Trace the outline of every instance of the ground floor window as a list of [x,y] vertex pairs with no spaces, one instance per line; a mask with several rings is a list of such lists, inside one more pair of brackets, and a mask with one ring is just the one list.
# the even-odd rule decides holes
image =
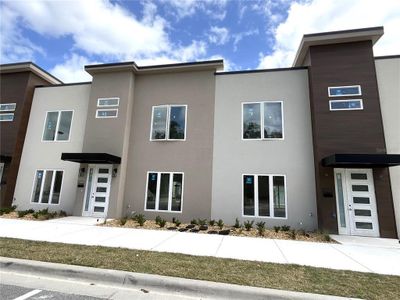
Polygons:
[[286,181],[284,175],[261,175],[247,174],[243,176],[243,215],[246,216],[262,217],[285,218],[287,214],[286,209]]
[[37,170],[35,175],[33,191],[32,200],[33,203],[55,204],[59,204],[61,188],[63,176],[63,170]]
[[148,172],[147,177],[146,199],[145,208],[147,210],[165,211],[174,212],[182,212],[183,187],[184,173],[178,172]]

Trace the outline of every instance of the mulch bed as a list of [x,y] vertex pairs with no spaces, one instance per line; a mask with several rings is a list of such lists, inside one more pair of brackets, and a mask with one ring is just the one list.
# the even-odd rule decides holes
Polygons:
[[182,223],[178,228],[173,222],[166,222],[165,226],[161,227],[153,220],[147,220],[142,227],[139,223],[129,218],[123,226],[121,220],[113,219],[97,226],[132,228],[145,229],[162,230],[167,231],[176,230],[182,232],[189,232],[201,234],[215,234],[248,237],[250,237],[290,240],[296,240],[313,242],[336,243],[332,240],[327,240],[327,235],[322,233],[298,231],[295,232],[295,238],[293,238],[293,234],[289,231],[282,231],[276,232],[270,229],[265,229],[264,235],[260,235],[256,228],[253,228],[248,231],[243,228],[233,228],[235,227],[225,225],[221,228],[217,226],[206,225],[207,229],[199,225],[194,225],[186,223]]

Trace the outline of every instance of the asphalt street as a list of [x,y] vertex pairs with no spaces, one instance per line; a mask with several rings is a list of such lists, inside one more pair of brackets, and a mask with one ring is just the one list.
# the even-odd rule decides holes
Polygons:
[[5,300],[22,300],[26,299],[33,300],[44,300],[42,299],[51,300],[65,300],[69,299],[84,300],[92,300],[105,299],[103,298],[98,298],[92,297],[85,295],[80,295],[64,293],[46,290],[35,289],[23,287],[15,285],[10,285],[0,284],[0,299]]

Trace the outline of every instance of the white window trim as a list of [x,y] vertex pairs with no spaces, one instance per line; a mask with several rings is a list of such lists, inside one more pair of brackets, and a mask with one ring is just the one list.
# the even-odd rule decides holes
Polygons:
[[[65,171],[62,169],[37,169],[34,171],[34,175],[31,194],[30,204],[45,205],[49,205],[56,206],[60,205],[62,197],[62,190],[63,188]],[[55,175],[57,171],[61,171],[62,173],[62,180],[60,190],[59,200],[57,204],[51,203],[53,192],[55,179]],[[53,174],[51,182],[49,198],[49,202],[47,203],[42,203],[43,188],[47,171],[53,171]],[[38,171],[43,171],[43,178],[40,187],[39,202],[33,202],[35,189],[36,175]]]
[[[284,127],[285,129],[284,120],[284,112],[283,101],[257,101],[253,102],[242,102],[241,121],[241,139],[244,141],[259,141],[263,140],[270,141],[281,141],[285,139],[285,132]],[[282,128],[282,138],[264,138],[264,103],[281,103],[281,108]],[[260,104],[260,108],[261,128],[261,138],[249,138],[247,139],[243,138],[244,128],[243,120],[244,106],[244,105],[248,104]]]
[[[187,125],[187,119],[188,105],[186,104],[173,104],[169,105],[157,105],[152,107],[151,125],[150,128],[150,141],[156,141],[154,142],[161,141],[159,142],[168,141],[186,141]],[[172,107],[185,107],[185,125],[184,138],[182,139],[171,139],[169,138],[170,120],[170,112]],[[167,111],[166,122],[167,120],[166,129],[166,137],[163,139],[153,139],[152,136],[153,128],[154,110],[155,108],[159,108],[161,107],[167,107]]]
[[[358,110],[362,110],[364,109],[363,104],[363,100],[361,99],[344,99],[342,100],[329,100],[329,107],[330,111],[341,111]],[[356,101],[360,102],[361,106],[360,108],[349,108],[333,109],[332,107],[332,103],[344,102],[348,102],[351,101]]]
[[[16,103],[1,103],[0,106],[0,112],[14,112],[16,109]],[[14,108],[12,109],[1,109],[1,106],[5,105],[3,106],[10,105],[14,105]]]
[[[241,199],[242,203],[242,218],[249,218],[272,219],[276,219],[287,220],[288,218],[287,192],[287,184],[286,175],[282,174],[261,174],[247,173],[243,173],[241,177],[242,193]],[[274,209],[273,186],[273,176],[284,176],[285,202],[285,217],[274,217]],[[269,203],[270,209],[270,216],[258,216],[258,207],[259,203],[258,194],[258,176],[269,176],[269,184],[270,190],[269,188],[270,205]],[[244,215],[244,184],[243,180],[244,176],[254,176],[254,202],[255,214],[253,215]]]
[[[157,171],[148,171],[146,175],[146,187],[145,192],[144,211],[154,212],[177,213],[181,214],[183,212],[184,188],[184,181],[185,181],[184,177],[184,172],[176,171],[169,172]],[[172,206],[172,193],[173,175],[175,174],[182,174],[182,190],[181,207],[180,211],[173,211],[171,210]],[[169,174],[170,176],[169,187],[168,206],[168,210],[158,210],[159,204],[160,183],[161,181],[161,174]],[[147,203],[148,182],[149,174],[151,173],[157,173],[157,179],[156,196],[155,209],[146,209]]]
[[[41,141],[45,143],[52,143],[56,142],[63,143],[70,142],[72,133],[72,128],[75,111],[70,109],[68,110],[55,110],[47,111],[45,112],[45,116],[44,123],[42,131]],[[57,140],[57,136],[60,122],[61,116],[61,112],[69,112],[71,111],[72,112],[70,130],[68,140]],[[46,128],[47,114],[51,112],[58,112],[57,121],[54,140],[44,140],[44,133]]]
[[[340,97],[357,96],[361,96],[362,94],[361,86],[359,85],[350,85],[348,86],[332,86],[328,87],[328,96],[331,97]],[[355,88],[353,87],[358,87],[359,91],[360,92],[355,94],[337,95],[332,95],[331,93],[331,89],[334,88]]]
[[[96,118],[99,119],[117,118],[118,118],[119,109],[118,108],[114,108],[112,109],[97,109],[96,112]],[[99,116],[99,111],[116,111],[116,115],[114,116]]]
[[[108,97],[106,98],[98,98],[97,103],[97,107],[119,107],[120,98],[118,97]],[[111,105],[107,104],[103,105],[105,104],[100,104],[100,101],[103,100],[115,100],[113,99],[117,100],[117,104]]]
[[0,119],[0,122],[10,122],[14,121],[14,113],[1,113],[0,115],[3,116],[12,116],[12,119],[11,120],[7,120],[6,118],[6,120],[2,119]]

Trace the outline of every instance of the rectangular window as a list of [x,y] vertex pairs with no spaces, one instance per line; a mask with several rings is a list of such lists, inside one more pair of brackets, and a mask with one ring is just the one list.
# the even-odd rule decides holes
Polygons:
[[59,204],[62,183],[63,175],[63,171],[59,170],[37,170],[35,176],[32,198],[32,202],[34,203],[55,204]]
[[0,112],[11,112],[15,111],[16,107],[16,103],[2,103],[4,104],[0,104]]
[[145,210],[150,210],[170,212],[182,212],[183,188],[183,180],[184,174],[179,172],[148,172],[147,177],[147,181]]
[[1,113],[0,116],[0,122],[9,122],[14,120],[14,113]]
[[151,136],[150,140],[185,140],[186,132],[186,123],[187,105],[165,105],[161,106],[153,106],[152,111],[151,132]]
[[116,97],[111,97],[113,98],[98,98],[97,106],[100,107],[118,106],[119,106],[119,101],[120,99]]
[[43,141],[69,141],[72,119],[73,115],[73,111],[54,111],[50,112],[47,112],[43,136]]
[[96,118],[117,118],[118,116],[118,109],[97,109],[96,112]]
[[265,102],[245,103],[242,104],[242,117],[243,121],[242,128],[242,139],[283,139],[284,135],[283,132],[283,101],[263,101]]
[[328,87],[328,93],[329,97],[333,97],[352,96],[357,96],[362,95],[361,90],[361,86],[359,85],[354,85],[352,86],[344,86],[332,87]]
[[243,175],[243,215],[246,216],[263,217],[282,218],[286,218],[287,212],[286,188],[285,177],[284,175]]
[[330,111],[349,110],[363,110],[363,104],[362,99],[353,99],[349,100],[331,100],[329,101]]

